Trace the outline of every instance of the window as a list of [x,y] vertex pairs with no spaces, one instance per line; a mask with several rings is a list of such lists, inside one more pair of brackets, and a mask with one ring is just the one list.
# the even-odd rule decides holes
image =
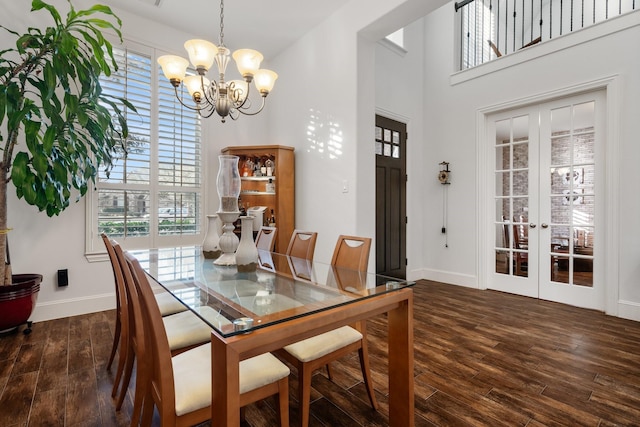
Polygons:
[[396,31],[390,34],[389,34],[379,41],[379,43],[394,52],[401,56],[405,56],[407,54],[407,50],[405,45],[404,34],[404,28],[401,28]]
[[405,49],[404,42],[404,28],[402,28],[390,34],[385,37],[386,39],[395,44],[401,48]]
[[118,71],[101,79],[103,91],[112,95],[125,98],[135,106],[137,111],[125,111],[130,133],[125,148],[117,151],[113,169],[108,174],[100,170],[96,187],[88,199],[87,220],[87,253],[100,253],[104,250],[99,234],[104,232],[129,248],[187,244],[192,244],[201,240],[201,218],[203,198],[201,161],[201,125],[199,116],[194,112],[182,106],[175,96],[174,88],[162,74],[156,60],[159,55],[154,49],[137,45],[125,48],[113,47],[118,64]]

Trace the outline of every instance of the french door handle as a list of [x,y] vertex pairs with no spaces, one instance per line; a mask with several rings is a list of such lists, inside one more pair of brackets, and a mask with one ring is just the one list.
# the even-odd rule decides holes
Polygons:
[[543,224],[542,222],[541,227],[545,229],[548,228],[548,224],[544,223]]
[[531,224],[530,222],[529,227],[532,229],[536,228],[536,224],[532,223]]

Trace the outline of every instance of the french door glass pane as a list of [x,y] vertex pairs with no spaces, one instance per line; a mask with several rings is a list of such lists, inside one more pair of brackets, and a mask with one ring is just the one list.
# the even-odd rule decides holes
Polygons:
[[525,115],[502,120],[496,122],[495,166],[495,193],[496,211],[495,216],[496,228],[495,232],[496,252],[496,273],[509,275],[528,276],[528,248],[527,244],[529,199],[529,117]]
[[550,217],[552,237],[551,252],[551,280],[558,283],[583,286],[593,286],[593,250],[595,215],[595,196],[594,192],[595,176],[594,101],[555,109],[551,113],[551,184],[550,199],[551,213]]

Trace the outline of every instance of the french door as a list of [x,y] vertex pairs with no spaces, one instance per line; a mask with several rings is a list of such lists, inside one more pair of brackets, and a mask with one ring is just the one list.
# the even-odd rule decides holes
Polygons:
[[595,309],[604,309],[604,285],[600,276],[602,255],[599,250],[603,242],[598,232],[603,229],[600,222],[604,216],[598,195],[603,187],[601,165],[603,147],[605,98],[603,92],[596,92],[491,115],[488,119],[488,169],[493,191],[490,212],[491,243],[488,288]]

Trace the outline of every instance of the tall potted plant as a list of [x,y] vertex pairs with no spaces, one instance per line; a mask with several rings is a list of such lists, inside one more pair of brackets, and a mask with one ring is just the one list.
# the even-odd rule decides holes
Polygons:
[[102,74],[109,76],[117,67],[110,42],[102,34],[103,30],[111,31],[121,39],[121,21],[108,6],[97,5],[85,10],[75,10],[70,1],[68,14],[64,20],[55,7],[40,0],[33,0],[31,12],[48,11],[54,23],[45,29],[31,28],[23,35],[0,25],[16,38],[15,46],[0,50],[0,191],[0,278],[5,278],[4,284],[11,284],[11,274],[6,266],[7,233],[10,229],[7,219],[7,192],[10,182],[15,186],[17,197],[52,216],[60,214],[70,203],[71,199],[79,200],[93,184],[100,168],[111,170],[113,150],[124,146],[127,130],[124,112],[125,106],[135,110],[126,100],[110,97],[103,93],[99,79]]

